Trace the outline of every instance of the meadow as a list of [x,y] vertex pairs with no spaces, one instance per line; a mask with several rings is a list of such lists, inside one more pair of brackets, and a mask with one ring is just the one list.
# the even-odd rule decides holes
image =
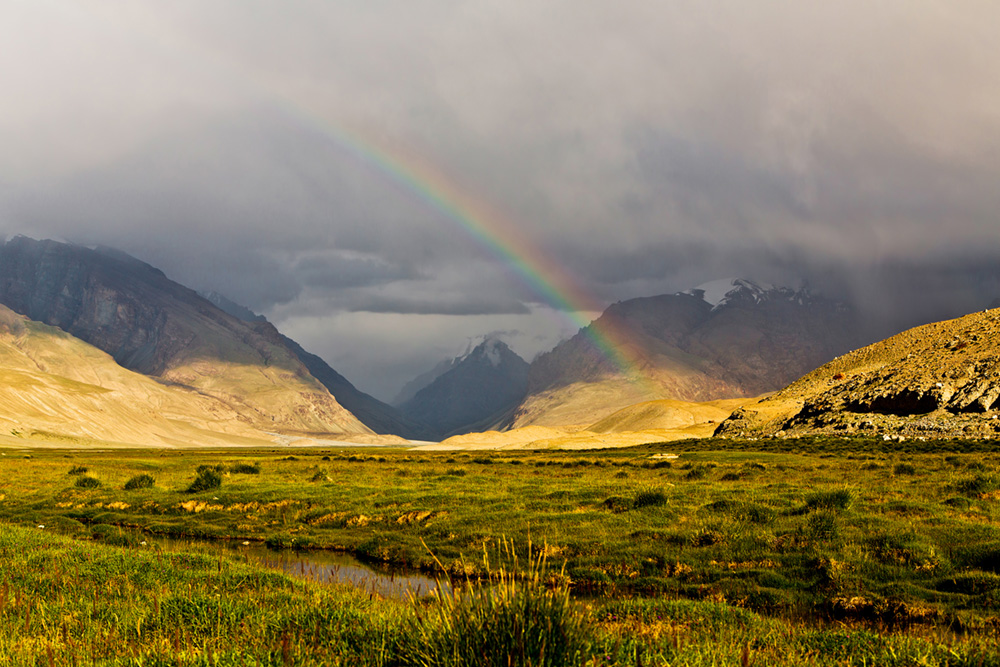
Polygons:
[[[384,449],[157,451],[0,450],[0,664],[303,664],[468,664],[467,655],[514,656],[513,664],[668,665],[1000,665],[1000,473],[996,442],[893,442],[871,439],[818,438],[794,440],[703,440],[607,451],[430,452]],[[412,601],[382,600],[362,591],[295,580],[218,553],[166,552],[142,544],[145,534],[262,542],[276,549],[332,549],[450,577],[464,594]]]

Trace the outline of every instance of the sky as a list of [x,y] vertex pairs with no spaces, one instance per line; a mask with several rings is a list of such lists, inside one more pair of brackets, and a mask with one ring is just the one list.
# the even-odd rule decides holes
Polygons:
[[1000,5],[992,0],[785,0],[548,0],[539,3],[514,0],[174,0],[140,3],[123,0],[0,0],[0,233],[119,247],[193,288],[216,291],[267,316],[280,330],[321,356],[363,390],[387,400],[408,380],[487,334],[499,335],[528,360],[555,345],[613,301],[678,291],[730,275],[811,288],[849,300],[886,328],[962,314],[1000,297],[1000,186]]

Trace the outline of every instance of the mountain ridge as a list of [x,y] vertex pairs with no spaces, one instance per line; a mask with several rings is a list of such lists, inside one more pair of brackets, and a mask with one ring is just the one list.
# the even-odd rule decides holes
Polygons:
[[365,434],[371,431],[339,404],[330,393],[283,344],[276,329],[267,322],[246,323],[226,313],[191,290],[169,279],[162,271],[118,251],[104,248],[96,250],[53,241],[36,241],[23,236],[10,239],[0,246],[0,302],[30,319],[56,327],[110,354],[120,366],[166,382],[182,385],[227,403],[250,425],[268,430],[315,434]]
[[[854,313],[842,303],[802,290],[759,285],[748,280],[736,279],[717,304],[705,301],[703,289],[612,303],[593,324],[534,360],[530,366],[528,396],[504,424],[514,428],[534,424],[548,426],[584,425],[594,418],[646,400],[671,399],[693,402],[756,396],[781,387],[857,344]],[[636,360],[634,371],[645,377],[642,385],[630,381],[623,369],[615,367],[590,339],[590,328],[614,330],[627,341],[627,357]]]
[[[284,334],[279,334],[282,344],[289,349],[315,378],[326,387],[339,403],[375,433],[397,435],[404,438],[421,440],[431,436],[426,427],[406,418],[395,408],[357,389],[349,380],[334,369],[322,358],[305,350],[300,344]],[[241,320],[252,324],[265,323],[271,326],[267,318],[217,292],[204,292],[199,293],[225,312]]]

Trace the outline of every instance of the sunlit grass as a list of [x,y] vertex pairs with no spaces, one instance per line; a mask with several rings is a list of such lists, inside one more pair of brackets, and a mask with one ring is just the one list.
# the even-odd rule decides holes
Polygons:
[[[850,646],[849,640],[833,638],[825,623],[859,624],[877,638],[861,642],[871,653],[905,646],[895,632],[906,630],[928,664],[978,664],[944,658],[934,642],[971,647],[995,631],[1000,605],[1000,516],[996,481],[1000,456],[980,445],[914,443],[911,451],[898,442],[825,440],[817,441],[697,442],[603,452],[416,453],[402,450],[336,450],[177,452],[0,451],[0,520],[29,527],[31,534],[57,532],[91,541],[84,550],[111,543],[135,550],[134,530],[165,535],[259,540],[278,548],[334,548],[368,559],[408,565],[475,581],[490,574],[480,555],[507,541],[536,547],[531,557],[546,556],[576,594],[595,596],[573,607],[589,619],[589,647],[619,664],[636,664],[636,659],[684,664],[739,664],[744,656],[758,656],[759,664],[801,664],[815,650],[804,637],[816,632],[833,646]],[[689,608],[750,614],[712,631],[669,617]],[[753,641],[755,636],[791,632],[796,643],[781,644],[801,661],[777,662],[778,652]],[[219,486],[189,492],[196,480],[210,474],[218,477]],[[156,481],[151,487],[125,489],[129,481],[145,475]],[[75,487],[83,473],[100,481],[99,488]],[[516,574],[529,559],[520,564],[498,561],[492,565]],[[605,600],[620,598],[621,612],[611,619]],[[669,601],[655,619],[638,611]],[[681,457],[669,463],[651,456],[673,452]],[[915,658],[883,664],[921,664]]]

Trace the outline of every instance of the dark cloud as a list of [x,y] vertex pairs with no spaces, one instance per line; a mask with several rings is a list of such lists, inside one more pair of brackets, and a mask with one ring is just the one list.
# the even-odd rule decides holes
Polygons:
[[543,284],[570,285],[594,304],[679,290],[719,277],[745,275],[775,282],[803,280],[861,304],[883,328],[960,313],[996,296],[1000,253],[1000,82],[994,29],[1000,16],[996,3],[839,2],[826,4],[732,0],[664,3],[560,0],[544,3],[463,2],[291,3],[200,2],[130,3],[97,0],[81,3],[13,3],[0,24],[0,231],[120,247],[194,288],[218,291],[272,317],[360,384],[390,397],[411,372],[458,353],[471,337],[516,327],[518,352],[529,358],[575,326]]

